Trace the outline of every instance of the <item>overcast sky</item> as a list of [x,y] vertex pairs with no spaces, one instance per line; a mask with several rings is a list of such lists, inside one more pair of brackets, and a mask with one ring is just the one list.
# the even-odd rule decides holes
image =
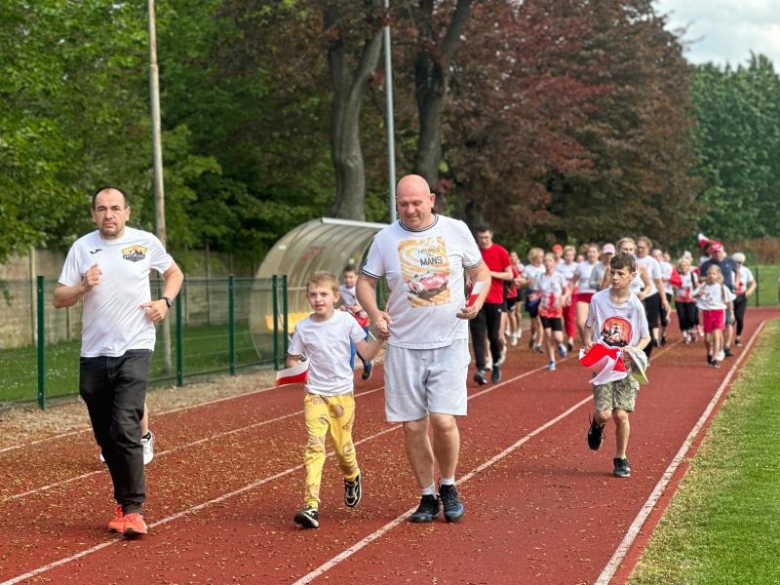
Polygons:
[[692,42],[686,53],[687,59],[694,63],[714,62],[723,66],[727,61],[733,66],[746,63],[751,51],[765,55],[773,61],[776,71],[780,70],[780,0],[655,0],[658,13],[669,14],[670,29],[687,26],[688,31],[684,38]]

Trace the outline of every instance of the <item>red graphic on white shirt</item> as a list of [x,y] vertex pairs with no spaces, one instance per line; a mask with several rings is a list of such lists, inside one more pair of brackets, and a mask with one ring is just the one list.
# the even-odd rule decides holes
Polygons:
[[624,347],[630,344],[632,336],[632,327],[630,322],[624,318],[619,316],[612,316],[607,319],[602,326],[601,335],[601,340],[607,345],[615,347]]

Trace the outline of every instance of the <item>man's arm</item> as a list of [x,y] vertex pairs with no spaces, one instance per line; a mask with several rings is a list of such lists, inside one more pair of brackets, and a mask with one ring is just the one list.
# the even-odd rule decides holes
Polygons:
[[[173,301],[180,291],[184,276],[182,272],[175,262],[162,274],[164,283],[162,297],[166,297]],[[167,302],[162,298],[148,302],[141,305],[147,312],[147,316],[155,323],[162,321],[167,314],[168,310]]]
[[380,310],[376,301],[376,293],[378,280],[363,273],[359,276],[356,288],[356,296],[363,310],[367,312],[380,334],[381,335],[387,335],[389,331],[389,325],[393,323],[389,314]]
[[288,354],[286,360],[286,368],[291,368],[295,366],[299,363],[301,359],[301,355],[292,355]]
[[53,304],[55,308],[67,308],[73,306],[85,295],[93,288],[99,284],[99,280],[102,272],[99,268],[98,264],[93,264],[83,276],[79,284],[72,286],[58,284],[54,291],[53,300]]
[[466,306],[456,315],[458,318],[470,320],[474,318],[479,313],[490,290],[491,272],[483,261],[477,265],[466,269],[469,278],[475,287],[477,282],[484,282],[485,284],[477,296],[474,303],[470,306]]
[[514,279],[512,271],[511,264],[505,267],[503,271],[499,272],[490,271],[490,276],[493,278],[504,281],[511,281]]

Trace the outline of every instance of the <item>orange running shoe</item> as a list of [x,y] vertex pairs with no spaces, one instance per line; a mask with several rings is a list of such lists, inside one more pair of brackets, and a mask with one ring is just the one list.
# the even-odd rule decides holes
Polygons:
[[121,505],[116,505],[115,509],[114,516],[108,523],[108,528],[109,532],[122,533],[124,530],[124,519],[123,510]]
[[125,538],[131,539],[147,534],[148,530],[143,517],[140,513],[129,513],[124,516],[123,534]]

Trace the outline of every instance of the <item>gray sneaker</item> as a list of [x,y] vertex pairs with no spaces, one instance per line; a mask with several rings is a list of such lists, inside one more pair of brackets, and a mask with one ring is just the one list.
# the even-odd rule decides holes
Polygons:
[[479,385],[486,385],[487,383],[486,375],[485,374],[485,370],[482,370],[478,369],[474,375],[474,381]]
[[437,517],[440,512],[440,508],[439,499],[434,495],[423,495],[417,510],[411,515],[410,520],[413,523],[430,523]]
[[630,463],[627,458],[614,458],[613,461],[614,465],[613,476],[617,477],[626,478],[630,477],[631,473]]
[[358,505],[362,497],[362,482],[360,474],[352,481],[344,479],[344,501],[346,506],[352,508]]

